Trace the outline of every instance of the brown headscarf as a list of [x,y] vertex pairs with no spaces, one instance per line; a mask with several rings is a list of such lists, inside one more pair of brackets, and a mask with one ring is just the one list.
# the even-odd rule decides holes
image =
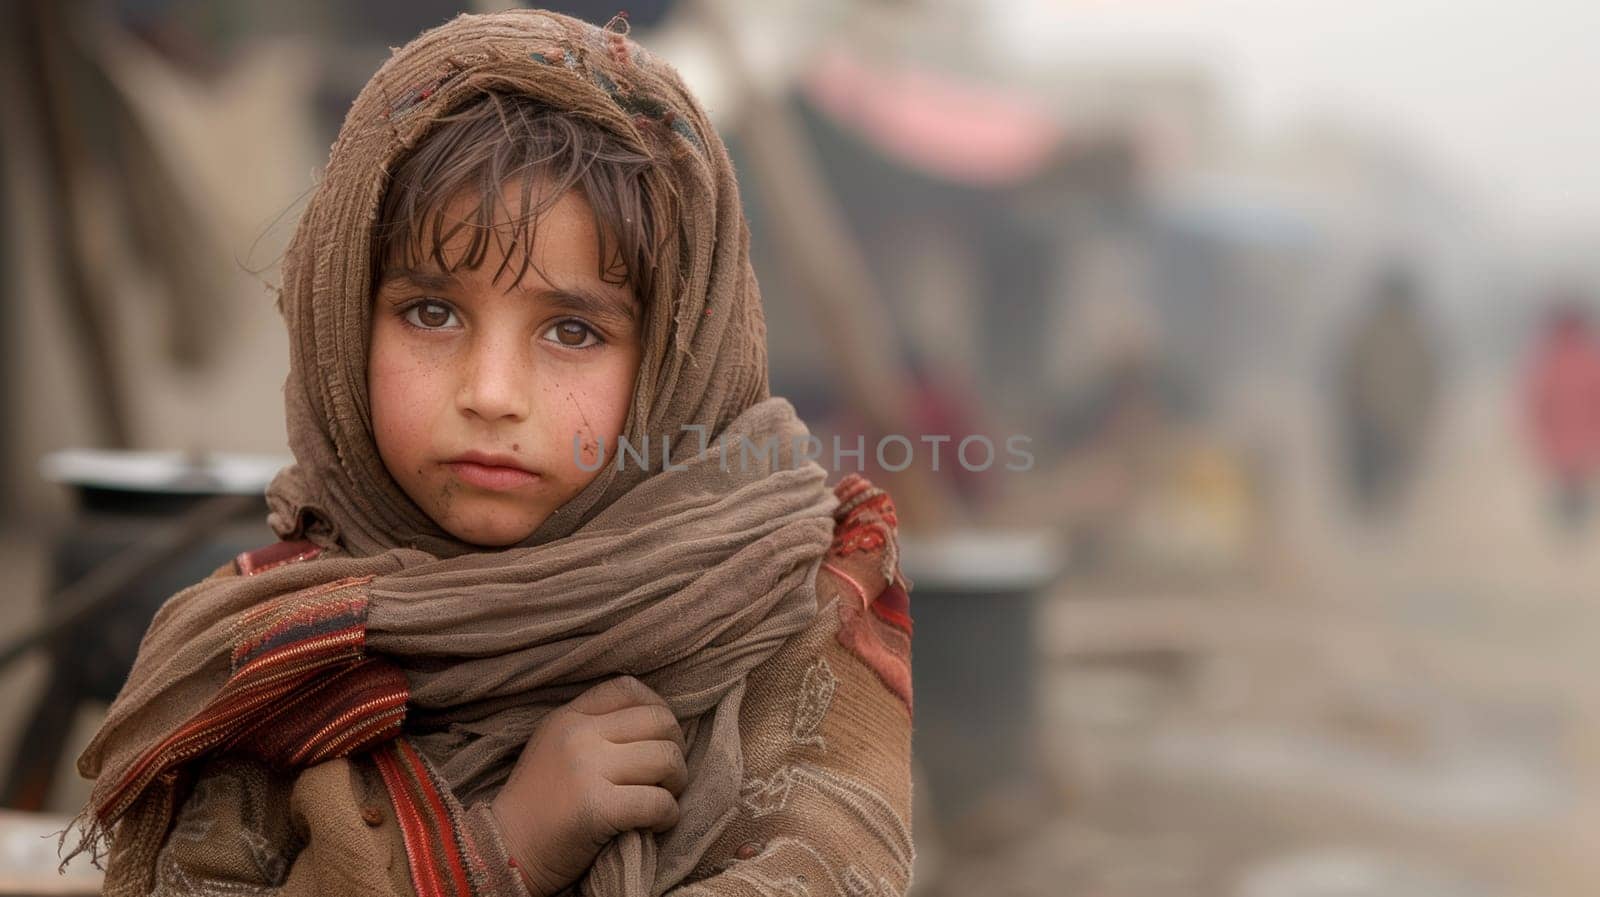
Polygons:
[[[745,676],[815,616],[815,576],[831,538],[834,500],[820,467],[793,454],[808,432],[785,400],[768,397],[764,325],[734,173],[719,137],[676,73],[619,33],[547,12],[519,10],[454,19],[397,50],[356,98],[287,254],[281,306],[291,338],[291,369],[285,388],[290,442],[297,462],[270,485],[271,526],[284,538],[308,538],[331,549],[324,558],[249,577],[212,579],[173,596],[153,621],[128,682],[78,765],[83,775],[98,779],[89,809],[90,843],[128,808],[108,800],[138,758],[197,711],[224,681],[239,614],[275,596],[344,577],[369,575],[366,645],[403,669],[412,691],[405,730],[466,805],[493,795],[542,716],[603,678],[636,675],[667,699],[686,730],[690,783],[680,799],[681,822],[668,833],[629,832],[607,846],[582,884],[590,895],[658,895],[685,877],[736,807],[742,773],[737,723]],[[373,231],[389,172],[436,118],[488,89],[527,94],[656,151],[678,196],[674,232],[646,302],[642,361],[623,435],[651,447],[649,469],[611,463],[521,545],[490,553],[456,540],[425,515],[388,474],[374,445],[366,383]],[[740,435],[758,446],[776,442],[776,457],[738,450]],[[691,425],[703,426],[713,445],[704,453]],[[671,438],[671,466],[663,465],[658,446]]]

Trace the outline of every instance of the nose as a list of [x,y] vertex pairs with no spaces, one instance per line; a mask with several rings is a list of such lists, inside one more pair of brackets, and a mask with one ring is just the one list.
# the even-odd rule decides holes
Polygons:
[[457,399],[458,407],[464,414],[492,422],[504,420],[521,420],[529,416],[534,373],[530,350],[513,337],[490,334],[475,340],[467,360]]

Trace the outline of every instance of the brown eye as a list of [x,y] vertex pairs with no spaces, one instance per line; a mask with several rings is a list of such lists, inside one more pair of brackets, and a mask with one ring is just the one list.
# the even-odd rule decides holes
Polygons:
[[588,348],[598,343],[598,339],[590,339],[596,336],[592,328],[580,321],[568,320],[553,325],[547,333],[547,338],[565,347],[572,348]]
[[406,313],[406,320],[414,325],[424,329],[440,329],[450,325],[455,317],[455,313],[449,306],[437,301],[424,301],[411,306]]

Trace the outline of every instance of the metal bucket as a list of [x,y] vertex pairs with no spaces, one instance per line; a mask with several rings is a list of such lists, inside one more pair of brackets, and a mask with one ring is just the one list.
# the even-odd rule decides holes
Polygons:
[[930,794],[928,799],[941,840],[956,845],[1002,839],[1054,801],[1041,764],[1038,702],[1039,656],[1036,638],[1039,602],[1062,568],[1060,548],[1043,531],[954,531],[934,537],[901,539],[901,567],[912,582],[914,723],[913,752]]

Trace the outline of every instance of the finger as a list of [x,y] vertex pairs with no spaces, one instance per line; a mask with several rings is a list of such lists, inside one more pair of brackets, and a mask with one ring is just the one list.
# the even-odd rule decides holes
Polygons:
[[636,705],[595,718],[592,730],[613,743],[621,744],[631,742],[653,740],[666,740],[677,744],[680,751],[687,752],[687,747],[682,727],[669,708],[661,705]]
[[675,826],[679,817],[678,803],[671,793],[660,787],[644,785],[624,785],[609,789],[600,796],[598,811],[601,819],[616,832],[644,829],[660,832]]
[[642,704],[655,704],[666,706],[666,701],[636,677],[625,675],[606,680],[585,691],[567,705],[572,709],[588,715],[599,715]]
[[684,755],[673,742],[656,740],[635,742],[610,746],[599,759],[602,775],[615,785],[656,785],[665,789],[675,797],[681,794],[687,783],[688,775]]

